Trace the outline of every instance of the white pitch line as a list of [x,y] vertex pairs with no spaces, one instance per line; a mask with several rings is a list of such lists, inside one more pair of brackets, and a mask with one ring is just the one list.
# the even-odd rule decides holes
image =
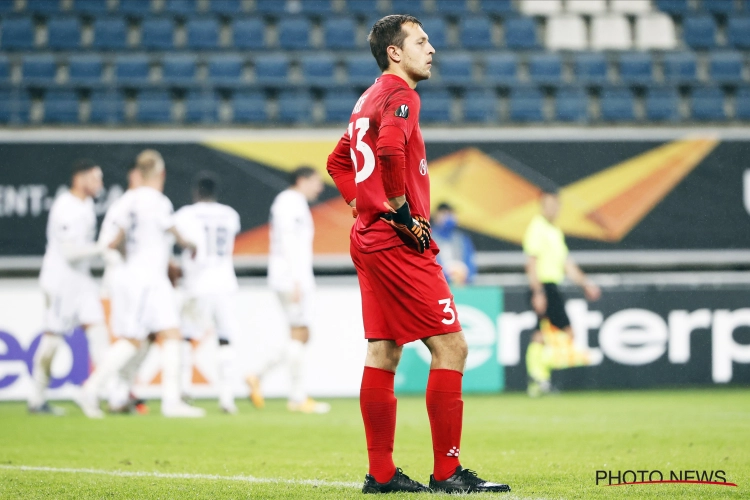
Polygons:
[[330,481],[311,479],[302,479],[298,480],[290,479],[264,478],[240,475],[227,476],[208,474],[170,473],[139,471],[106,470],[83,468],[61,468],[40,466],[8,465],[0,464],[0,469],[9,470],[79,474],[91,474],[120,477],[140,477],[168,479],[211,480],[271,484],[284,484],[337,487],[344,488],[361,488],[361,483],[337,481]]

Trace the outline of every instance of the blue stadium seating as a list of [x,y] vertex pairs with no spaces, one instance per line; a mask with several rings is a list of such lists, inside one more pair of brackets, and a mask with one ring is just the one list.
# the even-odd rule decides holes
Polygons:
[[509,107],[511,120],[522,122],[540,122],[544,121],[544,114],[543,109],[544,101],[544,97],[542,93],[538,88],[531,87],[513,89],[510,94]]
[[164,58],[162,66],[162,81],[169,84],[190,84],[196,82],[197,63],[197,59],[195,55],[189,54],[181,54],[177,55],[171,55]]
[[74,50],[81,47],[81,23],[77,17],[54,17],[49,19],[47,24],[48,36],[48,47],[54,50]]
[[220,119],[220,105],[221,101],[219,95],[213,91],[191,91],[186,94],[184,101],[185,109],[185,121],[191,123],[217,123]]
[[685,43],[690,47],[694,49],[710,49],[716,47],[716,39],[717,27],[715,19],[709,15],[700,15],[685,18],[683,25],[683,34]]
[[693,89],[690,100],[691,106],[691,115],[693,119],[700,121],[720,121],[726,119],[726,113],[724,107],[724,95],[720,88],[713,87],[706,87]]
[[183,17],[193,15],[198,12],[198,4],[197,0],[166,0],[163,12],[169,14]]
[[728,43],[736,48],[744,50],[750,50],[750,16],[745,15],[741,17],[733,17],[729,18],[727,26],[727,35]]
[[34,24],[31,18],[27,17],[8,17],[0,20],[0,28],[1,32],[0,43],[0,47],[3,51],[10,50],[31,50],[34,46]]
[[310,16],[326,16],[333,13],[333,6],[331,0],[306,0],[299,3],[301,13]]
[[136,118],[138,122],[149,123],[166,123],[172,121],[172,102],[170,92],[163,90],[144,90],[137,95],[137,107]]
[[739,120],[750,121],[750,87],[743,87],[738,89],[735,98],[735,118]]
[[646,52],[634,52],[619,55],[619,67],[620,81],[625,84],[632,85],[646,85],[653,82],[653,61],[650,53]]
[[588,120],[588,96],[585,90],[580,87],[558,89],[555,101],[555,116],[556,120],[566,122],[584,122]]
[[189,19],[185,26],[187,34],[187,48],[193,50],[214,50],[219,48],[219,40],[220,26],[217,19],[209,17]]
[[305,91],[286,91],[280,93],[278,97],[278,120],[285,123],[310,123],[312,120],[312,113],[313,101],[309,93]]
[[11,14],[15,11],[15,6],[16,8],[15,2],[10,1],[12,2],[0,2],[0,15],[4,15]]
[[54,56],[47,54],[33,54],[25,56],[22,61],[22,72],[24,84],[37,84],[48,85],[54,83],[55,78],[57,71],[57,64]]
[[669,14],[678,16],[687,15],[690,11],[689,0],[655,0],[655,7],[659,10]]
[[11,69],[9,60],[6,55],[0,54],[0,84],[7,83],[10,79],[10,73]]
[[315,86],[328,86],[335,83],[335,61],[333,56],[324,53],[305,56],[301,61],[303,79],[310,85]]
[[486,56],[484,62],[484,78],[487,83],[504,86],[510,86],[516,84],[518,80],[518,59],[516,54],[511,52],[493,53]]
[[326,93],[323,100],[325,117],[325,122],[341,122],[346,123],[350,119],[354,106],[360,95],[350,91],[331,91]]
[[494,47],[492,40],[492,22],[488,17],[480,16],[475,16],[471,17],[464,17],[459,20],[459,42],[461,46],[467,49],[471,49],[488,50]]
[[90,123],[111,124],[119,124],[125,121],[125,100],[121,92],[113,91],[92,91],[89,101],[90,107],[90,112],[88,120]]
[[512,4],[512,0],[480,0],[480,10],[485,13],[495,16],[508,16],[516,14]]
[[562,83],[562,60],[559,54],[553,53],[543,53],[530,56],[529,61],[529,75],[532,82],[537,84],[550,85],[558,85]]
[[26,12],[43,15],[52,15],[61,12],[61,0],[26,0]]
[[255,0],[255,12],[263,15],[270,16],[280,16],[286,13],[286,0]]
[[247,91],[239,91],[232,95],[231,103],[233,112],[233,121],[237,123],[261,123],[268,120],[266,101],[264,96],[261,92]]
[[472,57],[468,54],[450,54],[444,56],[439,59],[439,69],[442,82],[449,85],[466,86],[472,83],[473,78],[472,73]]
[[469,13],[468,5],[466,0],[435,0],[435,10],[438,15],[447,15],[460,17]]
[[695,54],[691,52],[676,52],[665,54],[663,60],[663,69],[665,82],[676,84],[691,84],[697,82],[697,62]]
[[49,90],[44,97],[44,121],[48,123],[77,123],[79,120],[79,101],[77,93],[72,90]]
[[0,89],[0,123],[7,123],[14,124],[27,123],[29,120],[30,109],[31,105],[29,97],[26,92],[15,89]]
[[727,16],[735,12],[735,0],[715,0],[705,1],[705,0],[700,4],[702,9],[715,15]]
[[304,50],[312,48],[310,41],[310,37],[312,28],[310,21],[305,18],[285,18],[280,20],[277,26],[279,47],[285,50]]
[[505,44],[508,49],[527,50],[535,49],[539,47],[536,30],[536,25],[533,19],[528,17],[520,17],[518,18],[510,18],[505,23]]
[[141,18],[149,15],[152,11],[151,0],[119,0],[119,12],[134,18]]
[[391,13],[396,14],[407,14],[419,17],[423,16],[425,12],[422,0],[391,0]]
[[150,50],[170,50],[174,48],[174,38],[175,22],[173,18],[147,18],[141,24],[141,47]]
[[435,89],[430,88],[419,91],[421,100],[419,121],[423,123],[445,123],[451,121],[452,96],[446,89]]
[[277,55],[258,56],[254,61],[255,77],[256,82],[265,85],[281,85],[287,83],[289,75],[289,60],[287,56],[279,54]]
[[96,84],[101,82],[103,74],[103,61],[101,56],[97,54],[87,54],[83,55],[77,55],[71,56],[68,62],[68,81],[75,84]]
[[212,55],[208,60],[207,68],[208,70],[208,81],[216,84],[233,85],[242,83],[244,60],[240,55],[234,54],[224,54],[222,55]]
[[380,13],[380,6],[378,0],[348,0],[346,3],[346,11],[353,14],[362,15],[371,15],[374,13]]
[[242,4],[242,0],[212,0],[209,4],[209,12],[223,16],[229,17],[241,14],[243,13]]
[[574,71],[576,80],[580,83],[586,85],[601,85],[607,83],[607,63],[604,54],[599,52],[578,52],[574,54]]
[[121,84],[139,86],[149,84],[150,65],[149,58],[141,54],[133,55],[120,55],[115,58],[114,67],[115,80]]
[[431,16],[420,19],[424,30],[428,36],[430,44],[437,49],[443,49],[448,47],[447,25],[444,17]]
[[73,7],[74,11],[86,15],[93,15],[97,16],[106,14],[109,10],[107,2],[100,0],[74,0]]
[[355,85],[366,86],[370,86],[381,73],[373,57],[368,54],[360,54],[348,57],[346,63],[347,74],[348,82]]
[[92,47],[99,50],[125,50],[127,46],[127,38],[128,28],[124,18],[118,17],[110,17],[108,18],[99,18],[95,19],[93,25],[94,37]]
[[241,18],[235,20],[232,25],[233,39],[233,46],[237,49],[257,50],[265,48],[265,25],[261,19],[257,18]]
[[741,53],[736,51],[728,51],[724,52],[714,52],[709,55],[709,76],[714,82],[724,84],[738,84],[742,82],[743,78],[743,58]]
[[463,99],[463,116],[465,121],[472,122],[480,122],[484,123],[493,122],[498,121],[497,98],[493,90],[483,89],[470,89],[465,92]]
[[674,87],[652,87],[647,90],[645,98],[645,114],[647,119],[651,121],[676,121],[680,120],[679,102],[679,94]]
[[614,88],[607,88],[602,91],[600,102],[601,119],[605,121],[631,121],[635,120],[635,112],[634,107],[635,101],[633,93],[629,88]]
[[356,46],[356,35],[357,29],[356,24],[351,17],[325,19],[323,23],[324,39],[324,47],[328,49],[334,49],[353,50]]

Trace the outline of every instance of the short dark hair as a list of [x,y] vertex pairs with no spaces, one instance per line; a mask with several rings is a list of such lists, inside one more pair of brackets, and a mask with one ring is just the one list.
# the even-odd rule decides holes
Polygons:
[[196,176],[194,182],[194,190],[197,197],[202,200],[209,199],[214,200],[217,198],[218,184],[218,178],[214,173],[207,171],[201,171]]
[[71,177],[73,177],[80,173],[86,172],[94,168],[99,166],[97,163],[90,159],[86,158],[82,158],[74,161],[71,167]]
[[454,208],[449,203],[445,202],[442,202],[438,205],[437,210],[440,211],[454,211]]
[[390,64],[390,60],[387,52],[387,48],[392,45],[402,48],[406,35],[402,28],[402,24],[413,23],[422,26],[422,24],[416,17],[409,15],[388,15],[377,21],[373,26],[368,36],[371,51],[381,71],[387,70]]
[[312,177],[313,175],[317,175],[317,171],[313,168],[309,166],[300,166],[290,173],[290,181],[293,186],[297,184],[300,179],[306,179]]
[[559,196],[560,192],[560,188],[554,185],[543,185],[545,186],[541,186],[542,195]]

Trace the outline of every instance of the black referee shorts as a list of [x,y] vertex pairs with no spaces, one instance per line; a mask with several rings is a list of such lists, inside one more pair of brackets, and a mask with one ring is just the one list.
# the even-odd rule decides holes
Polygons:
[[[547,300],[547,307],[546,314],[538,317],[537,329],[541,329],[541,320],[547,318],[551,324],[561,330],[570,326],[570,321],[566,312],[564,298],[560,293],[557,284],[553,283],[543,283],[544,290]],[[531,303],[532,292],[530,290],[529,295],[529,302]]]

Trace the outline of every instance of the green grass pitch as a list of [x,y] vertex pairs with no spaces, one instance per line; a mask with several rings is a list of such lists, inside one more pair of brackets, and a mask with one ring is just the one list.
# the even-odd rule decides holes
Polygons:
[[[27,415],[23,403],[0,403],[0,498],[129,498],[293,498],[298,499],[361,498],[359,490],[367,465],[363,430],[356,399],[334,400],[331,415],[288,414],[283,401],[271,401],[262,412],[242,401],[239,416],[220,415],[213,400],[199,403],[210,411],[207,418],[194,420],[163,419],[153,403],[150,416],[117,416],[98,421],[87,420],[72,404],[64,404],[69,416],[58,418]],[[670,391],[571,393],[534,400],[520,394],[465,397],[465,418],[461,456],[463,465],[477,470],[484,478],[510,483],[513,493],[498,496],[515,499],[606,498],[648,499],[653,498],[750,498],[750,389],[723,389]],[[400,397],[394,460],[412,477],[427,482],[432,464],[429,428],[422,397]],[[726,479],[739,487],[683,484],[596,486],[595,479],[597,470],[725,470]],[[20,466],[49,468],[45,470],[24,469]],[[406,498],[410,495],[392,495],[387,498]]]

